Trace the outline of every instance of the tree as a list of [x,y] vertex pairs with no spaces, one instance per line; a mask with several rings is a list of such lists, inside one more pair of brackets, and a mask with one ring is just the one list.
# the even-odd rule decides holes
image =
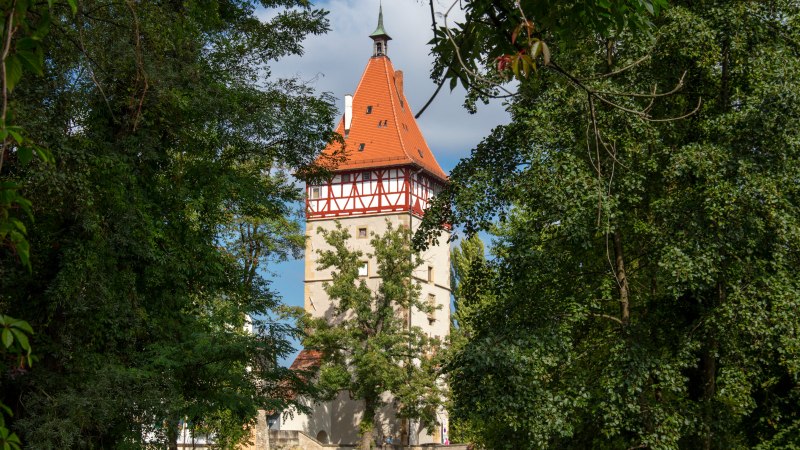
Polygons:
[[459,247],[454,248],[451,252],[451,290],[454,300],[454,312],[452,320],[458,326],[454,328],[464,333],[470,326],[469,322],[472,316],[469,311],[474,308],[481,293],[479,287],[487,269],[484,244],[478,235],[474,234],[461,242]]
[[[421,115],[446,82],[454,89],[459,82],[469,92],[465,106],[474,113],[476,100],[487,101],[491,97],[509,98],[515,95],[512,89],[505,85],[512,76],[522,80],[533,76],[540,65],[555,69],[569,79],[574,77],[551,60],[551,45],[571,47],[587,38],[599,38],[610,42],[616,32],[623,30],[650,35],[653,19],[667,4],[667,0],[634,0],[589,2],[572,0],[520,1],[472,0],[451,2],[442,15],[443,23],[437,23],[433,0],[429,0],[434,37],[431,43],[435,61],[430,75],[439,85],[433,96],[417,115]],[[452,19],[452,12],[457,7],[464,10],[465,19],[459,22]]]
[[376,252],[369,256],[376,259],[380,284],[374,293],[358,275],[363,252],[348,249],[349,231],[338,223],[335,230],[318,229],[331,249],[319,250],[318,269],[333,268],[331,283],[325,283],[325,290],[335,307],[332,319],[307,317],[305,323],[309,333],[302,343],[306,349],[320,350],[323,356],[318,377],[321,388],[334,395],[343,390],[349,391],[351,397],[364,402],[364,413],[360,422],[361,450],[368,450],[374,441],[376,415],[384,402],[383,395],[388,392],[398,403],[398,417],[418,418],[431,427],[436,424],[436,412],[443,399],[442,389],[437,380],[436,367],[439,339],[426,336],[419,327],[411,327],[401,312],[414,309],[431,314],[433,307],[420,299],[420,287],[412,278],[412,271],[423,262],[410,245],[410,231],[402,228],[395,230],[389,222],[387,232],[383,236],[372,235],[371,244]]
[[[15,414],[5,423],[31,448],[140,448],[149,444],[174,447],[180,423],[214,434],[220,446],[230,448],[245,437],[258,408],[278,409],[287,405],[286,389],[304,392],[301,380],[273,362],[289,350],[289,332],[273,321],[279,301],[261,274],[271,259],[292,252],[301,238],[290,222],[290,203],[302,197],[285,173],[288,169],[313,176],[315,155],[331,140],[334,109],[329,98],[316,96],[311,89],[295,81],[267,79],[270,63],[284,55],[301,53],[303,36],[328,30],[324,11],[312,9],[303,1],[265,1],[257,3],[273,13],[264,23],[255,16],[256,2],[232,0],[213,2],[81,2],[74,14],[67,4],[54,2],[49,16],[51,33],[42,42],[43,68],[41,78],[27,77],[12,91],[13,120],[27,131],[25,138],[54,153],[54,165],[35,160],[26,164],[18,146],[7,149],[0,177],[17,185],[30,202],[36,221],[27,223],[31,270],[19,264],[13,247],[0,247],[0,312],[26,319],[36,332],[30,341],[39,359],[33,367],[1,373],[0,398]],[[13,36],[12,48],[24,48],[21,38]],[[245,331],[249,316],[256,334]]]
[[[451,414],[479,429],[478,442],[488,448],[771,448],[796,446],[800,438],[798,391],[797,288],[798,172],[800,152],[797,141],[800,53],[797,2],[676,2],[654,22],[653,38],[619,27],[610,38],[597,34],[551,49],[563,71],[551,67],[521,81],[511,106],[512,122],[495,130],[451,174],[451,188],[425,216],[430,228],[449,222],[472,231],[497,227],[498,240],[481,289],[494,297],[469,313],[473,327],[468,341],[447,363],[454,405]],[[614,101],[605,104],[589,92]],[[681,120],[655,120],[685,115]]]

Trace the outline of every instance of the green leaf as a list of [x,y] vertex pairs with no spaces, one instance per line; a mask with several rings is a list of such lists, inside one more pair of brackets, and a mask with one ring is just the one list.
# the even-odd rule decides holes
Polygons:
[[17,54],[20,58],[25,68],[39,76],[43,76],[43,61],[41,55],[34,51],[22,50],[18,50]]
[[13,343],[14,338],[9,328],[4,328],[2,332],[2,340],[3,344],[6,348],[10,348]]
[[540,40],[536,40],[532,45],[530,51],[530,57],[532,58],[536,58],[539,54],[541,51],[541,42]]
[[10,324],[11,326],[19,329],[24,331],[29,334],[34,334],[34,331],[30,324],[26,321],[22,320],[16,320]]
[[42,161],[49,164],[52,164],[56,161],[51,151],[46,147],[41,146],[37,145],[33,145],[37,155]]
[[69,4],[73,15],[77,14],[78,8],[77,0],[67,0],[68,4]]
[[21,78],[22,74],[22,67],[20,62],[18,58],[14,55],[9,55],[6,60],[6,80],[8,91],[11,92]]
[[27,335],[21,331],[13,328],[10,330],[14,336],[19,343],[21,348],[26,351],[30,351],[31,349]]
[[27,239],[22,239],[16,240],[15,246],[20,259],[23,265],[27,267],[30,271],[32,267],[30,261],[30,245]]
[[33,159],[34,153],[32,148],[28,146],[21,146],[17,148],[17,153],[19,160],[22,164],[28,164]]

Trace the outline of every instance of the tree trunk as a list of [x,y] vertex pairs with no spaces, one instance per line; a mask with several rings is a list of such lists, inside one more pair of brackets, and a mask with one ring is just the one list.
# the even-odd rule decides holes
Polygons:
[[[707,450],[712,448],[713,438],[713,432],[710,425],[713,420],[713,402],[716,392],[717,354],[719,350],[719,341],[713,336],[714,330],[709,330],[710,335],[701,359],[702,369],[704,413],[705,429],[704,443],[703,448]],[[712,303],[712,307],[716,308],[725,302],[726,296],[725,284],[720,280],[717,284],[716,300]]]
[[720,110],[726,113],[729,109],[730,103],[730,51],[731,44],[730,37],[726,36],[722,41],[721,50],[721,75],[720,98]]
[[630,316],[629,307],[629,288],[625,270],[623,249],[620,230],[616,230],[613,234],[615,257],[615,264],[616,278],[619,290],[620,312],[620,319],[625,326],[629,323]]
[[173,421],[169,420],[167,423],[166,437],[167,437],[168,450],[178,450],[178,445],[177,443],[179,435],[179,430],[178,425],[179,421]]
[[365,405],[363,418],[360,425],[361,437],[360,450],[369,450],[374,440],[374,422],[377,402],[376,398],[369,397],[364,400]]

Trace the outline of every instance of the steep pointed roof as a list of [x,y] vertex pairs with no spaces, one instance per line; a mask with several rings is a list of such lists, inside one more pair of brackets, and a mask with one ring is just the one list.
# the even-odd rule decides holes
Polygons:
[[[337,167],[337,171],[368,168],[404,165],[416,165],[435,177],[445,181],[447,176],[439,165],[427,144],[417,124],[403,91],[403,72],[395,71],[388,56],[375,56],[370,59],[353,97],[353,111],[350,132],[344,133],[344,116],[337,126],[337,133],[345,137],[347,159]],[[339,144],[331,144],[323,152],[329,155],[339,148]]]

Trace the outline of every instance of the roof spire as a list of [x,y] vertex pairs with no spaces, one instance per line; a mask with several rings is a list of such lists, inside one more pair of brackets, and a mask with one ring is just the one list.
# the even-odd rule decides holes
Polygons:
[[373,47],[373,56],[382,56],[387,54],[388,46],[388,40],[392,39],[386,32],[383,23],[382,2],[379,7],[378,25],[375,30],[370,35],[374,42]]

